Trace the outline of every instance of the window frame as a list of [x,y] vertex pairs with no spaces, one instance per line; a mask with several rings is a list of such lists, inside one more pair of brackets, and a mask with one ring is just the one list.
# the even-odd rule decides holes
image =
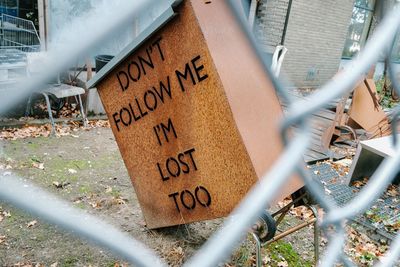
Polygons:
[[[377,1],[373,0],[372,7],[369,6],[371,5],[361,5],[356,2],[353,6],[352,12],[353,12],[351,19],[353,19],[354,13],[354,11],[356,8],[366,12],[366,14],[369,13],[371,17],[369,23],[369,25],[365,25],[366,22],[364,20],[364,25],[363,32],[366,28],[366,34],[364,40],[360,41],[359,43],[361,48],[365,46],[365,44],[369,37],[372,25],[376,6]],[[344,54],[346,47],[348,39],[349,41],[348,35],[349,37],[349,31],[350,27],[352,24],[350,22],[348,29],[342,53],[341,59],[351,59],[359,52],[355,52],[350,56],[345,56]],[[362,35],[359,39],[363,39]]]

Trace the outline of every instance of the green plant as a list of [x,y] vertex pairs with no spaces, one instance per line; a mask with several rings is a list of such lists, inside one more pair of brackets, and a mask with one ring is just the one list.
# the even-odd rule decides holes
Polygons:
[[384,108],[392,108],[400,101],[393,99],[392,93],[393,95],[391,82],[387,77],[386,80],[386,89],[385,86],[385,80],[386,79],[382,78],[380,80],[376,81],[376,88],[379,99],[379,102],[383,109]]
[[310,267],[314,265],[312,263],[301,258],[297,251],[293,248],[291,244],[283,241],[278,241],[271,244],[267,247],[266,252],[268,254],[272,261],[270,265],[273,266],[278,266],[278,263],[283,261],[287,262],[288,266],[301,267]]

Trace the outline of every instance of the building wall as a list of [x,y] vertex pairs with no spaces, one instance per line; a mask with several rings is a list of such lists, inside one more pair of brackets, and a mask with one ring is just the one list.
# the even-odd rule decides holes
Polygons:
[[[318,87],[334,76],[338,70],[352,12],[354,0],[332,0],[328,1],[316,0],[293,0],[284,45],[289,49],[283,62],[283,71],[289,78],[294,85],[298,87]],[[258,12],[259,21],[257,23],[256,33],[260,36],[259,39],[266,49],[270,49],[280,43],[288,4],[288,0],[261,0]]]
[[254,27],[256,35],[263,46],[264,50],[269,52],[273,52],[276,46],[281,43],[282,35],[284,27],[287,11],[289,0],[261,0],[258,5],[257,10],[256,21]]
[[293,2],[287,32],[285,45],[288,49],[287,56],[283,63],[283,69],[294,83],[298,87],[317,87],[324,83],[333,77],[338,70],[348,29],[349,23],[351,18],[354,0],[333,0],[329,1],[313,0],[297,0]]

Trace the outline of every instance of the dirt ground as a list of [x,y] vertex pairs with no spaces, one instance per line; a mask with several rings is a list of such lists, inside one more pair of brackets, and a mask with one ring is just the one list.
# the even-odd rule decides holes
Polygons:
[[[179,266],[197,250],[220,225],[223,219],[194,223],[183,226],[173,227],[157,230],[147,230],[137,199],[110,128],[94,128],[89,130],[80,129],[61,137],[47,137],[27,138],[10,141],[1,140],[0,170],[3,174],[15,173],[63,199],[68,201],[77,208],[82,209],[101,218],[152,248],[172,266]],[[124,264],[123,259],[119,259],[102,248],[93,245],[77,237],[7,204],[0,202],[0,266],[119,266]],[[273,266],[310,266],[313,262],[313,227],[308,227],[281,241],[263,249],[263,263]],[[249,237],[231,256],[229,261],[220,266],[253,266],[255,261],[254,244]],[[286,226],[301,222],[296,216],[290,216],[283,221]]]

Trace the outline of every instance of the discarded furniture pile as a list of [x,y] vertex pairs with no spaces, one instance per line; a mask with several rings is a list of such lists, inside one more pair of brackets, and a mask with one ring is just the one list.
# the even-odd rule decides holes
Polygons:
[[[41,52],[41,41],[34,25],[32,21],[4,14],[0,14],[0,93],[3,97],[7,97],[14,89],[20,81],[28,77],[36,75],[45,60],[46,56],[46,52]],[[74,97],[76,102],[79,106],[82,119],[86,126],[86,118],[82,103],[81,97],[85,92],[84,88],[61,82],[58,78],[57,80],[44,86],[43,88],[38,88],[36,94],[44,97],[46,102],[47,109],[50,121],[52,125],[52,132],[55,133],[55,126],[53,116],[53,110],[60,111],[56,107],[60,103],[65,103],[65,98]],[[32,94],[29,98],[25,113],[26,117],[32,114]]]
[[[83,85],[77,83],[77,75],[73,75],[68,72],[65,73],[66,78],[60,79],[61,75],[59,74],[41,88],[29,96],[25,112],[25,116],[29,116],[33,114],[33,103],[36,96],[44,97],[46,104],[47,111],[52,128],[52,134],[55,134],[55,124],[53,116],[53,111],[57,114],[69,99],[69,98],[73,98],[78,106],[79,106],[80,114],[84,126],[87,126],[87,120],[82,100],[82,97],[86,92]],[[39,74],[41,70],[36,66],[41,66],[46,59],[46,52],[42,52],[38,53],[27,53],[29,74],[33,76]]]
[[[328,159],[333,156],[332,152],[329,150],[330,142],[334,132],[335,128],[334,119],[335,121],[335,112],[329,109],[322,109],[317,112],[313,113],[310,117],[310,121],[311,139],[310,145],[308,149],[304,155],[304,160],[307,164],[311,164],[320,161]],[[304,99],[305,97],[295,93],[295,91],[291,91],[292,98],[299,100],[300,99]],[[284,112],[286,112],[288,105],[281,97],[281,104]],[[293,127],[293,132],[296,133],[297,129],[296,127]]]
[[344,142],[353,145],[359,140],[363,140],[372,139],[389,135],[391,134],[390,122],[388,118],[380,105],[375,83],[373,79],[365,79],[357,85],[353,92],[352,97],[348,96],[342,98],[338,103],[335,115],[335,130],[332,137],[332,141],[335,143]]
[[[356,85],[352,93],[345,96],[333,102],[328,106],[312,114],[310,118],[311,139],[311,143],[307,151],[304,156],[304,161],[309,164],[328,159],[332,159],[337,160],[343,157],[330,150],[331,145],[341,146],[345,145],[355,147],[358,145],[359,141],[372,139],[387,136],[391,134],[390,117],[385,112],[379,103],[379,99],[374,80],[366,78],[357,85]],[[305,96],[291,92],[293,98],[297,99],[306,98]],[[287,103],[281,99],[281,104],[284,110],[287,110]],[[296,128],[293,128],[294,132],[296,132]]]
[[[358,83],[351,93],[332,103],[327,107],[316,112],[311,116],[312,139],[310,147],[304,157],[305,162],[309,164],[308,168],[313,179],[321,184],[322,189],[328,197],[332,197],[339,206],[343,206],[354,198],[375,172],[384,159],[394,156],[394,149],[391,131],[392,112],[387,110],[384,111],[380,103],[374,80],[367,78]],[[399,227],[397,223],[400,217],[397,211],[398,186],[400,181],[400,174],[393,178],[392,184],[379,200],[375,202],[374,208],[356,217],[354,221],[363,226],[368,231],[372,231],[379,238],[393,240]],[[356,148],[355,154],[352,160],[346,159],[335,162],[339,157],[329,150],[331,146]],[[329,158],[335,161],[323,161]],[[388,218],[376,220],[377,217]]]

